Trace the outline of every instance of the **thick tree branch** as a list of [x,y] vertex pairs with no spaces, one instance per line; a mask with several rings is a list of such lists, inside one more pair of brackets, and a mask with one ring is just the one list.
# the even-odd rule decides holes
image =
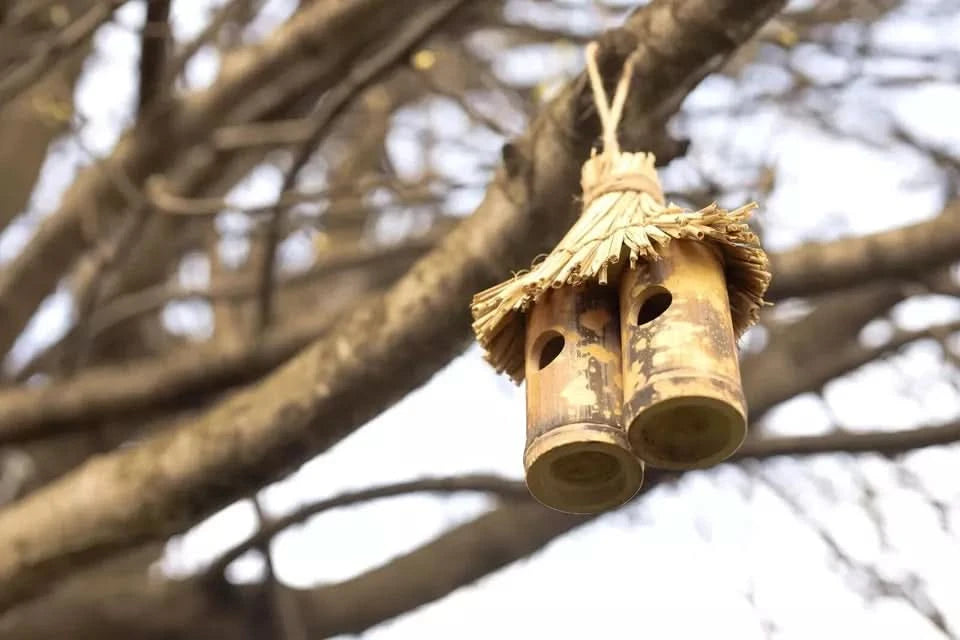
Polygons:
[[[81,374],[63,383],[43,388],[25,389],[23,395],[0,389],[0,421],[0,444],[13,444],[73,430],[90,428],[90,423],[100,419],[120,416],[129,411],[159,409],[173,402],[180,403],[207,393],[254,380],[293,355],[299,349],[328,330],[336,316],[322,313],[303,317],[298,321],[280,325],[257,342],[246,344],[214,342],[182,349],[137,363],[132,367],[128,365],[88,368]],[[52,428],[42,431],[36,428],[45,423]]]
[[[361,306],[333,331],[253,388],[238,393],[195,420],[149,442],[100,457],[0,513],[0,607],[7,607],[46,589],[56,578],[122,549],[176,532],[326,449],[427,380],[469,342],[468,301],[473,293],[499,280],[509,268],[524,264],[558,237],[571,218],[580,165],[598,129],[593,118],[584,118],[585,84],[582,76],[545,108],[527,135],[505,149],[505,163],[476,213],[453,232],[382,298]],[[784,5],[778,0],[703,2],[699,0],[655,1],[630,18],[623,34],[644,50],[636,67],[638,91],[629,108],[632,137],[659,130],[684,93]],[[619,68],[627,48],[603,66]]]
[[771,300],[822,293],[886,278],[901,278],[919,275],[932,268],[949,264],[960,259],[960,200],[953,200],[938,217],[927,221],[887,231],[823,243],[810,243],[777,255],[772,261],[773,278],[769,294]]
[[928,332],[898,332],[886,344],[869,347],[859,344],[859,332],[868,322],[883,315],[907,296],[907,289],[895,282],[882,281],[855,290],[834,293],[823,297],[812,311],[800,321],[783,327],[775,327],[770,331],[768,343],[761,352],[745,357],[741,367],[742,379],[752,420],[757,420],[777,404],[805,392],[816,391],[832,377],[845,374],[874,358],[893,351],[913,340],[928,337]]

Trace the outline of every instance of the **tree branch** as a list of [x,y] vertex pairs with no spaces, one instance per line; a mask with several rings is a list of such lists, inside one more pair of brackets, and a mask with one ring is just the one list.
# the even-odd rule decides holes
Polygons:
[[146,17],[141,38],[140,66],[138,100],[138,113],[141,114],[168,88],[165,82],[169,43],[170,43],[169,16],[171,0],[148,0]]
[[915,276],[931,268],[945,265],[960,259],[960,200],[953,200],[941,214],[931,220],[887,231],[828,242],[805,244],[795,249],[778,254],[772,261],[773,278],[769,293],[771,300],[827,292],[881,279]]
[[[0,230],[4,229],[15,217],[26,209],[51,144],[55,139],[68,130],[73,112],[73,97],[74,87],[90,49],[90,41],[73,50],[55,69],[49,71],[47,75],[0,109],[0,166],[4,167],[0,174]],[[72,13],[78,13],[85,3],[76,0],[63,5]],[[38,3],[30,3],[31,7]]]
[[[478,209],[380,299],[362,305],[334,330],[253,388],[239,392],[196,419],[149,442],[97,458],[0,513],[0,607],[7,607],[45,590],[55,579],[125,548],[176,532],[330,447],[429,378],[467,345],[470,334],[468,303],[473,293],[498,281],[509,268],[525,264],[557,238],[572,218],[574,194],[581,164],[598,130],[595,118],[584,118],[589,100],[581,77],[546,107],[528,134],[505,149],[505,163]],[[657,0],[632,16],[622,32],[643,51],[634,70],[644,91],[636,93],[628,110],[631,138],[654,135],[679,102],[679,98],[783,5],[782,0],[729,0],[707,4],[698,0]],[[630,49],[614,48],[616,59],[605,59],[603,69],[619,68]]]
[[[305,93],[305,86],[318,93],[335,86],[342,76],[341,72],[356,56],[412,18],[428,0],[402,4],[380,0],[347,0],[335,3],[320,2],[308,3],[264,42],[231,52],[222,62],[223,73],[211,88],[186,96],[153,115],[164,120],[164,136],[144,126],[125,134],[103,167],[82,171],[62,199],[59,209],[44,220],[28,246],[0,271],[0,354],[7,352],[34,312],[78,256],[89,248],[90,239],[83,233],[85,216],[95,215],[98,229],[108,227],[126,202],[106,175],[127,175],[135,185],[142,185],[147,177],[186,163],[187,157],[219,124],[244,122],[266,117],[289,97]],[[297,61],[306,56],[305,64],[297,66]]]
[[41,46],[38,53],[9,73],[0,78],[0,107],[15,98],[46,73],[53,69],[62,57],[66,56],[77,47],[81,46],[93,35],[96,30],[110,19],[116,9],[127,0],[101,0],[93,4],[86,13],[72,21]]
[[[288,595],[300,603],[307,631],[312,637],[330,637],[364,630],[443,597],[503,567],[539,551],[566,532],[592,521],[596,516],[568,516],[537,505],[528,497],[518,497],[467,523],[455,527],[415,550],[397,557],[383,565],[344,582],[304,590],[288,589]],[[150,640],[159,636],[171,640],[191,640],[216,630],[215,636],[231,640],[264,640],[259,628],[250,622],[262,615],[257,607],[263,586],[224,586],[228,592],[210,588],[206,577],[182,581],[150,579],[140,570],[124,574],[108,573],[103,580],[83,574],[52,595],[18,608],[0,618],[0,631],[7,640],[96,640],[111,635],[133,640]],[[809,455],[840,452],[896,455],[923,447],[948,444],[960,441],[960,421],[902,432],[836,433],[824,436],[767,439],[747,442],[732,460],[765,459],[781,455]],[[366,493],[371,498],[401,494],[400,487],[419,490],[419,481],[375,488],[320,502],[314,509]],[[681,474],[650,469],[640,496]],[[513,489],[527,493],[521,482],[490,477],[489,490],[514,496]],[[462,485],[467,490],[480,489],[466,478],[427,481]],[[122,594],[124,606],[112,606],[112,593]],[[311,515],[310,506],[299,513]]]
[[[71,430],[87,428],[90,422],[139,410],[153,410],[184,399],[184,394],[210,393],[238,383],[250,381],[272,369],[331,327],[331,317],[326,315],[279,326],[262,341],[250,341],[239,344],[215,342],[198,347],[191,345],[161,357],[87,369],[70,378],[42,387],[13,387],[0,390],[0,444],[13,444],[46,437]],[[742,375],[752,418],[757,419],[776,404],[806,391],[815,390],[834,377],[848,372],[879,356],[943,330],[951,330],[952,324],[918,331],[898,331],[889,342],[871,348],[860,345],[855,338],[863,325],[905,297],[898,287],[885,283],[866,290],[846,293],[822,305],[805,320],[774,335],[770,345],[761,352],[743,359]],[[358,261],[386,259],[386,265],[404,266],[440,239],[432,237],[423,244],[376,252],[328,256],[315,270],[292,279],[302,281],[354,267]],[[131,314],[152,308],[168,299],[169,291],[163,288],[118,299],[90,321],[92,332]],[[248,296],[258,291],[255,281],[219,288],[205,295],[220,298]],[[196,297],[204,292],[182,292]]]
[[[302,317],[299,321],[281,325],[252,344],[244,345],[217,342],[186,348],[130,365],[91,367],[71,380],[47,387],[0,391],[0,444],[12,444],[90,427],[89,423],[100,419],[119,416],[129,411],[159,409],[174,402],[180,403],[203,394],[252,381],[284,361],[305,345],[328,330],[337,315],[318,314]],[[46,424],[50,429],[39,429]]]
[[868,322],[883,315],[907,296],[907,288],[896,282],[882,281],[853,290],[829,294],[820,299],[816,307],[799,322],[770,330],[768,344],[758,353],[746,356],[741,367],[742,380],[752,420],[756,421],[777,404],[802,393],[819,390],[830,378],[847,373],[873,359],[893,351],[914,340],[928,337],[929,331],[898,332],[885,344],[867,347],[860,344],[859,333]]
[[[352,66],[348,74],[337,86],[325,95],[316,113],[312,116],[309,134],[296,153],[291,166],[286,173],[281,188],[281,193],[286,193],[294,188],[301,172],[306,166],[312,154],[349,103],[383,73],[392,66],[406,53],[464,4],[465,0],[442,0],[436,2],[407,24],[401,26],[393,37],[377,47],[372,55]],[[256,332],[261,333],[269,324],[272,316],[275,261],[286,212],[284,207],[277,205],[272,212],[268,223],[259,272],[259,302],[255,319]]]
[[444,478],[427,478],[344,493],[331,498],[307,505],[286,516],[267,522],[253,535],[224,553],[209,566],[207,573],[212,578],[219,578],[228,565],[248,551],[270,541],[275,535],[291,526],[326,511],[384,498],[417,493],[487,492],[508,499],[530,499],[524,482],[488,475],[470,475]]

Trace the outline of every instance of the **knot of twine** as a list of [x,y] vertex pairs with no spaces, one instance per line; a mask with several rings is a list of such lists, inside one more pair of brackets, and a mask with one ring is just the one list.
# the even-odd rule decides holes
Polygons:
[[586,46],[586,66],[594,101],[602,127],[603,149],[599,155],[592,155],[588,161],[589,169],[585,166],[582,178],[584,208],[598,198],[609,193],[632,191],[648,194],[662,203],[664,199],[661,186],[654,170],[644,171],[640,168],[647,164],[641,161],[620,162],[621,152],[617,133],[630,87],[637,50],[625,60],[614,94],[612,104],[608,99],[597,63],[598,43],[592,42]]

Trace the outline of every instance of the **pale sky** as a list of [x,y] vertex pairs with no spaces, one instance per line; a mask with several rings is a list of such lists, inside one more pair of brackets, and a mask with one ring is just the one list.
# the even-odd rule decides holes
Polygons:
[[[944,638],[906,603],[887,598],[866,600],[860,593],[857,572],[837,564],[815,528],[824,528],[847,555],[896,583],[918,578],[955,630],[960,630],[960,507],[955,448],[913,452],[898,466],[878,457],[822,456],[801,461],[778,459],[759,464],[723,465],[656,490],[637,503],[559,539],[541,552],[445,598],[363,634],[371,639],[527,637],[580,638],[737,639]],[[694,142],[691,154],[721,180],[742,163],[771,162],[777,169],[777,187],[761,211],[770,251],[822,236],[827,219],[835,236],[875,231],[929,218],[937,212],[940,194],[920,156],[833,139],[772,106],[737,120],[704,115],[681,125]],[[424,476],[490,472],[521,479],[524,438],[524,393],[484,365],[475,346],[423,387],[328,452],[262,493],[268,513],[283,514],[304,503],[352,489]],[[302,588],[342,580],[383,563],[491,507],[493,502],[483,496],[414,496],[385,500],[324,514],[278,536],[273,545],[275,567],[282,581]],[[872,364],[829,385],[823,399],[804,395],[774,410],[764,426],[772,434],[821,434],[837,421],[850,429],[902,428],[960,415],[960,396],[943,375],[938,345],[919,342],[888,362]],[[121,11],[121,26],[105,26],[97,36],[97,53],[77,92],[77,108],[84,119],[83,145],[96,154],[106,153],[130,118],[137,61],[137,28],[143,21],[142,3],[131,3]],[[831,111],[835,118],[893,119],[928,139],[960,149],[960,90],[936,83],[900,92],[867,90],[845,93]],[[229,507],[171,543],[163,568],[174,574],[188,573],[254,530],[255,520],[249,501]],[[91,161],[76,144],[67,142],[52,156],[29,211],[0,238],[0,261],[5,261],[25,243],[36,220],[53,209],[78,164]],[[504,56],[495,68],[509,79],[565,78],[583,67],[579,50]],[[960,34],[960,19],[934,24],[900,14],[879,30],[883,46],[908,48]],[[69,296],[53,297],[17,350],[15,362],[57,336],[69,322]],[[891,319],[902,327],[917,328],[960,316],[957,302],[929,298],[901,305]],[[440,101],[425,111],[406,114],[409,126],[434,129],[441,136],[470,136],[469,124],[455,108]],[[742,90],[731,80],[713,77],[696,91],[689,104],[695,110],[726,107],[742,99]],[[238,203],[269,202],[279,188],[280,172],[272,168],[259,171],[231,194]],[[173,12],[176,37],[187,38],[201,28],[205,8],[217,2],[177,0]],[[207,320],[203,305],[168,308],[168,323],[182,331],[195,330]],[[216,77],[217,56],[207,51],[189,67],[189,86],[201,87]],[[483,178],[482,163],[452,148],[443,162],[463,174]],[[290,0],[270,0],[256,26],[260,33],[289,15]],[[581,9],[564,12],[583,33],[616,21]],[[252,580],[262,572],[262,561],[253,552],[230,568],[231,579]],[[401,133],[387,145],[399,165],[410,159],[411,141]],[[288,243],[285,256],[305,266],[304,238]],[[776,86],[776,72],[759,70],[750,87]],[[688,169],[681,160],[664,172],[664,179],[682,182]],[[455,207],[469,213],[480,193],[459,194]],[[949,534],[942,529],[928,496],[945,506]],[[510,2],[511,17],[530,15],[532,2]],[[891,327],[878,323],[864,339],[882,340]],[[183,277],[203,280],[203,269],[184,269]],[[479,144],[495,150],[499,141],[487,135]],[[882,519],[886,540],[880,538],[872,517]],[[866,502],[874,513],[863,507],[865,490],[880,496]],[[800,505],[806,516],[798,519],[789,505]]]

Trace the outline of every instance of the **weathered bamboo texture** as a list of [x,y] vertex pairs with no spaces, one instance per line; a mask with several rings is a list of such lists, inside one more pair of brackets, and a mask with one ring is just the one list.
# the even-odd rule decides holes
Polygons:
[[629,500],[642,484],[643,467],[631,450],[621,421],[622,385],[618,294],[615,288],[593,284],[583,287],[569,287],[547,292],[530,311],[526,330],[527,442],[524,459],[527,484],[532,495],[546,506],[571,513],[592,513],[615,507]]
[[736,451],[745,438],[747,410],[741,384],[735,334],[732,323],[729,299],[720,254],[707,243],[678,239],[665,248],[662,258],[623,273],[620,284],[620,305],[623,352],[624,422],[633,451],[650,466],[672,469],[704,468],[718,463]]

